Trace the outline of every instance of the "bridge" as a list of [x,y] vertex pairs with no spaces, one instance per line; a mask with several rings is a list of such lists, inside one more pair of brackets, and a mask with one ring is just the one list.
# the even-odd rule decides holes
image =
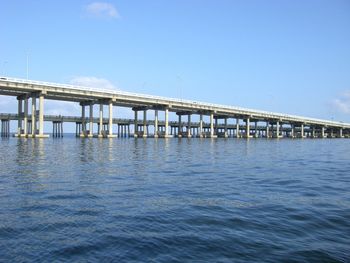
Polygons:
[[[44,138],[50,136],[44,133],[44,121],[49,121],[53,123],[53,136],[58,137],[63,135],[63,122],[76,122],[76,136],[84,137],[112,138],[118,136],[131,136],[130,125],[133,129],[132,137],[205,137],[209,138],[226,137],[249,138],[253,137],[276,138],[288,137],[293,138],[339,138],[350,137],[350,123],[346,123],[250,109],[238,107],[184,100],[119,91],[84,87],[79,86],[4,77],[0,77],[0,95],[13,96],[17,98],[18,104],[18,114],[1,114],[1,134],[9,136],[10,121],[17,121],[17,130],[15,137]],[[44,105],[46,100],[54,100],[75,102],[81,105],[81,116],[77,117],[71,116],[54,116],[44,115]],[[134,112],[134,119],[113,119],[113,110],[115,106],[132,108]],[[176,122],[169,121],[169,112],[175,112],[178,117]],[[154,111],[154,120],[147,120],[147,111]],[[93,117],[93,109],[96,104],[99,108],[99,116]],[[199,114],[199,122],[191,122],[191,116]],[[159,120],[159,111],[164,112],[164,120]],[[104,107],[108,107],[108,117],[104,116]],[[138,112],[143,112],[143,120],[138,119]],[[118,132],[114,134],[113,125],[118,125]],[[204,115],[209,117],[209,123],[203,121]],[[94,123],[98,124],[98,130],[94,132]],[[153,127],[153,135],[149,131],[148,126]],[[236,122],[233,124],[227,123],[232,119]],[[90,112],[87,118],[86,106]],[[183,122],[182,117],[187,117],[187,121]]]

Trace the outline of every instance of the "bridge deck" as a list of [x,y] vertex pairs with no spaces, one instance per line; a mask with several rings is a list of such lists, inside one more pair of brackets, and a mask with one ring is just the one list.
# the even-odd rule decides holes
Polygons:
[[[126,128],[120,125],[133,125],[135,137],[145,137],[149,136],[148,126],[154,126],[155,136],[161,135],[168,138],[176,131],[178,136],[192,137],[196,132],[201,137],[209,137],[214,138],[220,136],[228,137],[234,131],[237,137],[243,136],[247,138],[254,136],[277,137],[304,137],[309,136],[314,138],[319,137],[337,137],[341,138],[350,136],[350,123],[345,123],[311,118],[285,114],[207,103],[154,96],[113,90],[107,90],[60,84],[37,81],[0,77],[0,95],[16,96],[18,101],[18,114],[1,114],[2,124],[1,134],[9,135],[9,120],[18,120],[17,137],[48,137],[44,133],[44,120],[53,122],[53,133],[60,136],[63,132],[63,122],[76,122],[76,133],[84,137],[91,137],[97,135],[93,133],[94,123],[99,123],[97,137],[114,137],[113,130],[113,124],[118,124],[118,134],[120,129],[126,134]],[[44,99],[76,102],[80,103],[82,110],[81,117],[44,115]],[[131,107],[135,113],[134,119],[119,119],[113,118],[113,106]],[[168,111],[178,114],[178,122],[169,121]],[[154,120],[147,120],[147,110],[154,110],[155,114]],[[93,108],[97,103],[100,107],[98,118],[93,116]],[[200,114],[200,122],[191,122],[191,115]],[[158,110],[165,111],[165,120],[158,120]],[[108,118],[103,117],[103,105],[108,105]],[[204,123],[203,115],[210,115],[210,123]],[[236,124],[228,124],[229,117],[236,119]],[[143,111],[143,121],[138,119],[138,111]],[[89,118],[85,114],[85,107],[89,105]],[[187,122],[182,121],[183,114],[188,116]],[[219,124],[218,119],[224,119],[224,124]],[[39,110],[37,110],[37,101],[39,97]],[[260,126],[261,122],[266,122],[266,126]],[[128,127],[128,135],[131,129]],[[243,126],[241,119],[245,122]],[[169,136],[169,125],[171,129]]]
[[145,107],[149,109],[162,109],[166,108],[170,111],[177,112],[190,112],[193,114],[208,114],[212,112],[217,116],[225,116],[235,118],[250,118],[256,120],[261,120],[280,121],[286,123],[300,123],[323,126],[330,126],[336,128],[350,128],[350,123],[345,123],[292,115],[236,107],[186,100],[147,95],[127,92],[122,91],[108,90],[53,83],[4,77],[0,77],[0,95],[19,96],[36,92],[44,93],[46,99],[66,101],[72,101],[89,104],[90,103],[99,103],[105,100],[105,105],[110,100],[114,100],[113,105],[128,107]]

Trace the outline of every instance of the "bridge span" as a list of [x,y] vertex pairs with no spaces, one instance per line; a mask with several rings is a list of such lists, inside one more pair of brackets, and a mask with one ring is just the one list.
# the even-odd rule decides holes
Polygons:
[[[137,137],[207,137],[211,138],[224,137],[250,138],[254,137],[277,138],[287,137],[294,138],[323,138],[327,137],[334,138],[350,137],[350,123],[345,123],[271,112],[186,100],[139,94],[121,91],[108,90],[53,83],[4,77],[0,77],[0,95],[15,96],[18,102],[18,114],[1,114],[1,134],[9,134],[9,125],[11,120],[17,121],[16,137],[42,138],[49,137],[44,132],[44,121],[49,121],[53,123],[53,136],[63,136],[63,122],[76,122],[76,134],[80,137],[95,137],[110,138],[119,135],[131,136],[130,125],[133,129],[132,136]],[[81,105],[81,117],[67,116],[52,116],[44,115],[44,100],[53,100],[77,102]],[[134,119],[113,119],[113,110],[115,106],[132,108],[134,112]],[[169,121],[169,112],[176,112],[179,121],[173,122]],[[93,110],[95,105],[99,105],[99,116],[93,117]],[[147,111],[154,111],[154,120],[147,120]],[[199,122],[191,122],[191,115],[199,115]],[[165,112],[163,120],[159,119],[159,111]],[[139,121],[138,116],[139,111],[143,112],[143,119]],[[209,123],[203,122],[203,116],[209,116]],[[104,116],[104,107],[108,107],[108,117]],[[113,125],[118,125],[118,133],[113,132]],[[98,123],[98,130],[94,133],[94,123]],[[153,127],[153,135],[149,131],[148,126]],[[229,119],[234,119],[234,124],[227,123]],[[182,120],[184,116],[188,118],[186,122]],[[86,106],[89,114],[87,118]]]

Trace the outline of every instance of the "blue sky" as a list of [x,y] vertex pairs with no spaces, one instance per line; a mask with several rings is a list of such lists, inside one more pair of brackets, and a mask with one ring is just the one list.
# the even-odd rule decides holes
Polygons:
[[[26,78],[26,57],[29,53],[29,79],[117,88],[121,90],[203,101],[350,122],[350,0],[281,0],[275,1],[247,0],[243,1],[227,0],[212,1],[208,0],[144,1],[121,0],[104,2],[87,1],[1,0],[0,5],[0,75]],[[80,113],[76,105],[56,103],[46,103],[48,113]],[[16,111],[15,100],[0,96],[0,112]]]

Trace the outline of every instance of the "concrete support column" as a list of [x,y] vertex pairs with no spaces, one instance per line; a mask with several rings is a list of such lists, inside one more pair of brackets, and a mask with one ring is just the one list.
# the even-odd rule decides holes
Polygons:
[[[40,94],[39,99],[39,135],[41,138],[44,134],[44,95],[42,94]],[[32,125],[33,125],[35,126],[36,125],[32,123]]]
[[312,127],[312,138],[315,138],[316,136],[316,134],[315,127]]
[[203,137],[203,116],[204,115],[200,114],[200,118],[199,129],[199,137]]
[[341,127],[339,131],[339,136],[340,138],[344,138],[343,134],[343,130]]
[[240,138],[239,129],[240,128],[239,125],[239,118],[237,118],[236,121],[236,138]]
[[31,119],[32,124],[31,131],[32,137],[35,137],[36,129],[36,97],[34,94],[31,99],[32,101],[32,107],[31,111],[32,117],[32,121]]
[[22,106],[23,102],[22,99],[18,99],[18,121],[17,136],[20,136],[21,135],[22,125],[22,110],[23,112],[22,108],[23,104]]
[[276,123],[276,136],[274,137],[279,138],[280,138],[280,125],[278,120]]
[[57,128],[57,123],[56,122],[52,122],[53,126],[52,135],[52,137],[56,137],[56,136],[57,132],[56,134]]
[[227,138],[228,136],[227,122],[227,118],[225,118],[224,121],[224,137]]
[[169,114],[167,107],[165,110],[165,137],[168,137],[168,119],[169,121],[168,112]]
[[250,118],[247,118],[246,121],[246,138],[250,138],[251,137],[250,134]]
[[143,137],[147,137],[147,110],[144,110],[143,113]]
[[109,137],[113,136],[113,103],[111,100],[109,103],[109,116],[108,131],[108,135]]
[[269,123],[267,120],[266,125],[266,138],[270,138],[270,134],[268,133],[270,133],[269,128]]
[[191,137],[191,116],[189,113],[188,118],[187,133],[187,137]]
[[279,138],[283,138],[284,136],[283,123],[281,123],[280,126],[279,131],[280,129]]
[[134,137],[137,138],[138,136],[138,112],[136,109],[134,112]]
[[85,105],[81,105],[82,113],[82,135],[85,136],[86,128],[85,112]]
[[154,129],[154,137],[157,138],[158,136],[158,110],[155,110],[155,114]]
[[10,119],[2,119],[1,122],[1,137],[9,137],[10,135]]
[[178,136],[179,138],[182,137],[182,117],[180,114],[178,117]]
[[28,132],[28,100],[27,96],[24,100],[24,136],[27,136]]
[[257,123],[257,122],[256,120],[255,125],[254,130],[255,128],[254,137],[257,138],[258,138]]
[[92,102],[89,106],[90,111],[89,114],[89,137],[92,137],[93,135],[93,104]]
[[302,124],[301,127],[301,138],[305,138],[304,131],[304,124]]
[[295,126],[293,123],[291,126],[291,138],[294,138],[295,136]]
[[99,114],[99,120],[98,135],[100,137],[102,137],[103,121],[103,105],[104,104],[100,103]]
[[214,114],[212,113],[210,113],[210,137],[213,138],[214,136]]
[[321,130],[321,137],[324,138],[325,138],[325,127],[322,127]]
[[81,130],[79,129],[81,129],[80,125],[81,127],[81,124],[76,122],[76,137],[79,137],[81,132]]

